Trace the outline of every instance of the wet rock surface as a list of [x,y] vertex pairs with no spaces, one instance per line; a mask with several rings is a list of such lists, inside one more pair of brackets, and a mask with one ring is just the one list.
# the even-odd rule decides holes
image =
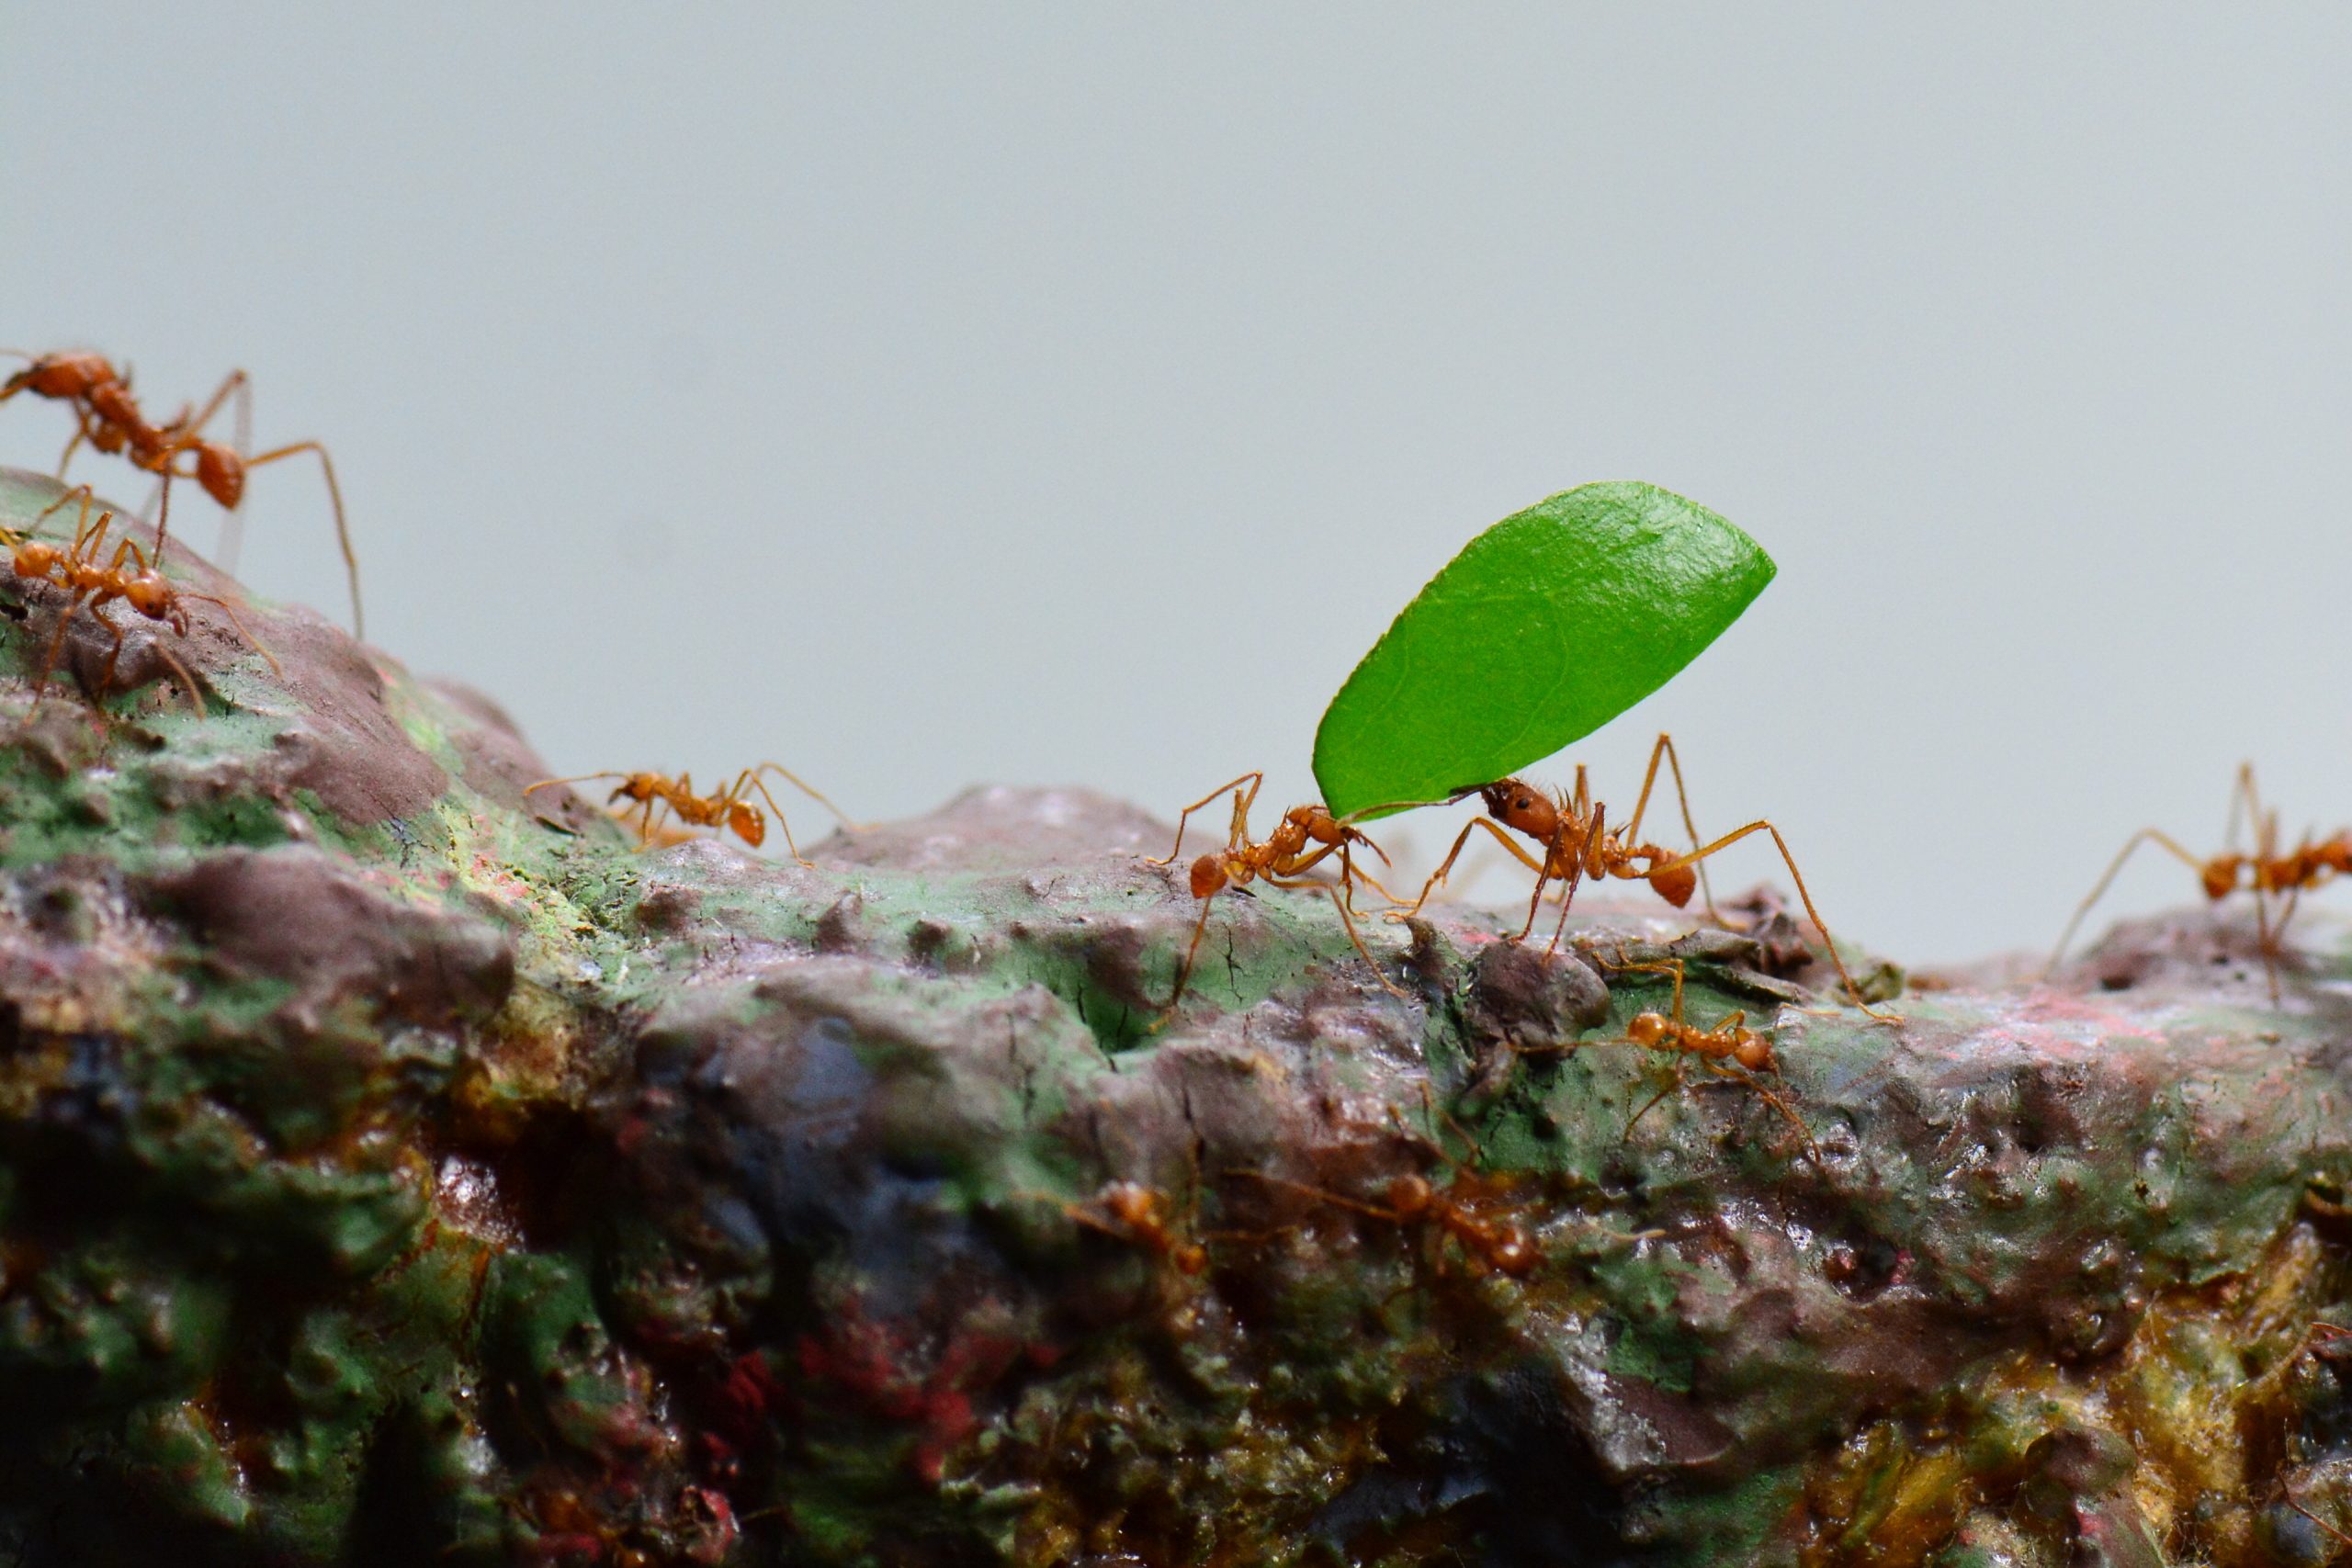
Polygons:
[[[308,612],[238,605],[281,670],[209,620],[167,660],[125,658],[124,688],[94,704],[76,653],[29,729],[21,727],[59,595],[0,587],[0,1550],[25,1562],[410,1563],[2326,1563],[2352,1522],[2352,1345],[2312,1325],[2345,1318],[2352,1227],[2352,947],[2342,926],[2305,923],[2273,1009],[2250,925],[2196,913],[2128,924],[2051,982],[1952,982],[1900,995],[1892,1024],[1841,1003],[1804,932],[1760,906],[1744,936],[1652,909],[1578,917],[1560,954],[1500,941],[1519,919],[1464,910],[1364,931],[1396,998],[1356,953],[1328,898],[1275,892],[1220,897],[1184,1006],[1160,1018],[1197,911],[1154,818],[1085,791],[973,790],[926,818],[808,842],[811,868],[703,839],[644,851],[590,802],[521,789],[544,771],[492,702],[352,646]],[[1629,1019],[1667,1006],[1666,960],[1685,964],[1691,1022],[1744,1011],[1781,1066],[1749,1084],[1628,1043]],[[22,521],[57,493],[45,480],[0,474],[0,520]],[[194,587],[235,592],[184,557]]]

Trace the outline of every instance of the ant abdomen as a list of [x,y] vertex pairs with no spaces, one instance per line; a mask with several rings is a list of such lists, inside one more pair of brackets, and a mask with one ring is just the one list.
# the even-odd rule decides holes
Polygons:
[[234,449],[218,442],[203,441],[196,445],[196,476],[200,486],[219,505],[233,510],[241,502],[245,478],[245,463]]
[[1228,878],[1220,856],[1212,852],[1199,856],[1192,865],[1189,875],[1189,886],[1193,896],[1198,898],[1206,898],[1226,887]]
[[1687,906],[1696,891],[1698,884],[1696,873],[1690,864],[1669,866],[1651,873],[1645,880],[1657,895],[1674,907],[1679,908]]

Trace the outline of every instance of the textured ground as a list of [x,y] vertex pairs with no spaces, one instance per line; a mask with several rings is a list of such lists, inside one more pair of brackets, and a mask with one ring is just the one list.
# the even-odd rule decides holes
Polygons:
[[[1576,953],[1521,950],[1475,910],[1366,932],[1400,1000],[1380,987],[1320,897],[1223,897],[1185,1007],[1154,1031],[1195,911],[1153,818],[1084,792],[971,791],[930,817],[823,841],[810,870],[706,840],[643,852],[588,802],[521,789],[544,771],[492,703],[411,674],[302,610],[249,609],[277,673],[204,604],[184,646],[203,712],[136,635],[118,694],[90,697],[106,640],[77,622],[58,686],[23,725],[59,593],[17,583],[0,590],[0,1540],[22,1562],[799,1563],[2326,1563],[2341,1545],[2292,1505],[2352,1526],[2352,1409],[2323,1318],[2346,1322],[2352,942],[2312,921],[2273,1010],[2246,927],[2196,913],[2121,928],[2052,985],[1918,980],[1890,1027],[1841,1004],[1785,918],[1742,938],[1637,912],[1582,920]],[[1687,963],[1695,1022],[1740,1008],[1773,1040],[1782,1111],[1746,1084],[1694,1082],[1627,1125],[1668,1077],[1623,1034],[1665,981],[1622,966],[1670,953]],[[1387,1181],[1412,1173],[1433,1185],[1439,1215],[1387,1209]],[[38,510],[49,483],[0,473],[0,522]],[[1479,1241],[1522,1228],[1532,1267],[1508,1274]],[[234,592],[185,557],[189,586]]]

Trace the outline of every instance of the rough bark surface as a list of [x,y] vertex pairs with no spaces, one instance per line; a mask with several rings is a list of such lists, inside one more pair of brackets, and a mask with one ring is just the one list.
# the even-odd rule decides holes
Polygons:
[[[116,692],[93,691],[109,639],[77,611],[55,691],[22,725],[62,594],[15,581],[0,592],[0,1544],[28,1563],[661,1563],[2321,1564],[2352,1520],[2352,1412],[2328,1321],[2346,1309],[2352,958],[2342,928],[2307,924],[2272,1008],[2249,923],[2199,912],[2128,925],[2052,982],[1878,977],[1899,1024],[1840,1003],[1805,932],[1775,914],[1734,935],[1665,910],[1579,917],[1558,955],[1498,938],[1518,921],[1455,908],[1406,927],[1366,921],[1385,991],[1320,896],[1223,896],[1183,1008],[1157,1025],[1197,910],[1155,818],[1082,791],[973,790],[926,818],[826,840],[806,868],[703,839],[645,851],[590,801],[523,788],[542,767],[485,698],[420,681],[301,610],[243,609],[277,673],[204,604],[174,654],[197,677],[201,714],[137,630]],[[1693,1023],[1744,1010],[1780,1063],[1754,1083],[1693,1071],[1625,1040],[1633,1014],[1666,1006],[1665,958],[1684,964]],[[20,527],[57,491],[47,480],[0,472],[0,521]],[[1501,1266],[1506,1225],[1525,1233],[1528,1268]],[[189,587],[238,591],[182,554]]]

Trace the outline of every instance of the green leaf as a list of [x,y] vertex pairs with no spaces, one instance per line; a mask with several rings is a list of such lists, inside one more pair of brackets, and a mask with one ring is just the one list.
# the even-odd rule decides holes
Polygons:
[[1312,765],[1327,807],[1340,817],[1374,807],[1439,800],[1515,773],[1589,734],[1665,683],[1735,621],[1776,573],[1774,562],[1746,533],[1708,509],[1651,484],[1615,480],[1572,489],[1498,523],[1473,540],[1408,604],[1333,699],[1318,728]]

